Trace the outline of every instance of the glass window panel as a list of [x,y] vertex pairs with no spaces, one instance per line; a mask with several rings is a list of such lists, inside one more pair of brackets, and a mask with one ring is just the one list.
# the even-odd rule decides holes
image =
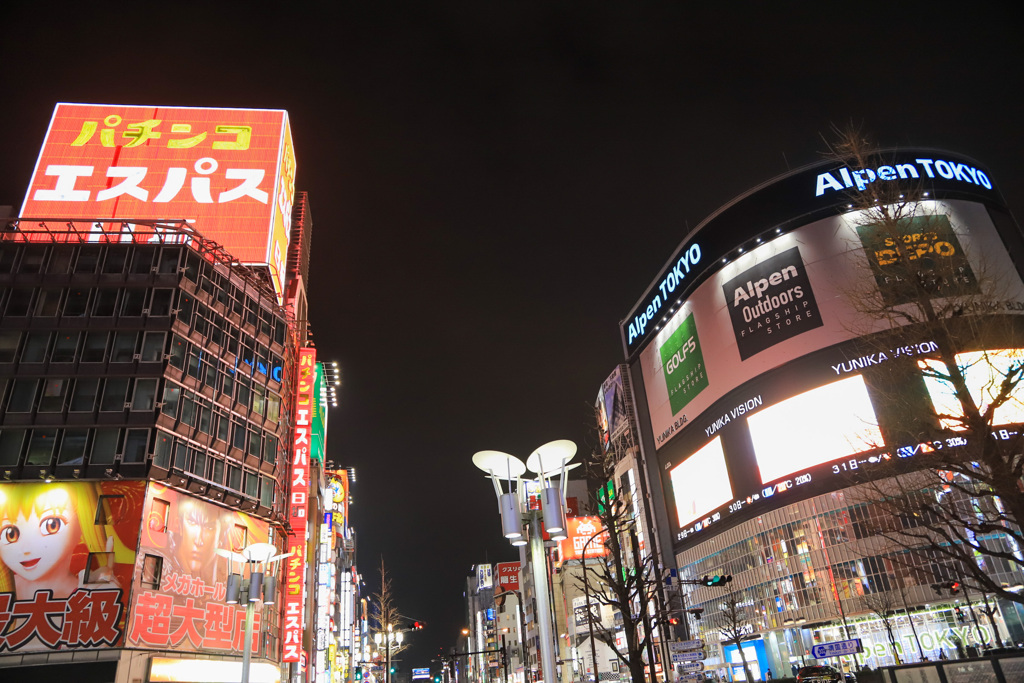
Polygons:
[[93,311],[93,315],[99,317],[110,317],[114,315],[116,308],[119,290],[110,288],[98,289],[94,298]]
[[273,422],[279,422],[280,418],[280,397],[272,393],[267,393],[267,412],[266,417]]
[[132,362],[138,336],[138,332],[132,331],[121,331],[115,333],[111,354],[111,362]]
[[100,410],[106,412],[114,412],[124,410],[124,404],[126,400],[129,382],[129,378],[109,378],[105,380],[103,394],[100,407]]
[[113,464],[117,450],[120,434],[120,429],[96,429],[90,459],[90,464]]
[[6,316],[16,316],[18,317],[27,316],[30,309],[33,290],[26,288],[15,288],[10,291],[5,312]]
[[154,464],[159,467],[165,468],[169,468],[174,445],[174,441],[173,437],[165,432],[159,431],[158,430],[154,448]]
[[217,484],[223,484],[224,470],[225,465],[223,460],[213,458],[212,463],[211,481]]
[[14,466],[18,464],[23,444],[25,440],[26,430],[22,429],[3,429],[0,433],[0,466]]
[[185,443],[181,441],[177,441],[175,444],[174,459],[173,464],[175,468],[184,471],[187,466],[189,449]]
[[189,352],[187,362],[187,374],[192,377],[198,379],[200,378],[200,359],[201,351],[193,347]]
[[65,274],[69,272],[74,253],[74,248],[70,246],[54,246],[51,251],[51,255],[47,267],[47,272],[53,274]]
[[137,246],[132,257],[130,272],[133,274],[150,274],[154,258],[156,252],[156,248],[150,247],[143,247]]
[[63,410],[68,388],[71,380],[63,378],[44,378],[42,394],[40,401],[39,412],[59,412]]
[[244,425],[238,423],[234,423],[233,428],[232,447],[242,450],[245,450],[246,431],[247,431]]
[[127,463],[141,463],[145,462],[148,447],[149,433],[149,429],[127,429],[126,434],[122,462]]
[[34,314],[40,317],[52,317],[56,316],[58,312],[63,291],[62,289],[41,289],[37,297]]
[[181,400],[182,406],[180,421],[189,426],[195,426],[195,419],[196,403],[186,391]]
[[39,381],[37,378],[16,378],[13,383],[11,395],[8,405],[7,411],[13,413],[23,413],[30,412],[33,408]]
[[194,297],[190,294],[184,291],[180,291],[179,294],[177,307],[178,311],[177,316],[179,319],[187,322],[191,320],[194,311],[195,303]]
[[75,361],[77,348],[81,333],[76,331],[68,333],[57,333],[56,338],[51,356],[51,361],[55,363],[67,363]]
[[22,261],[19,268],[19,272],[24,273],[38,273],[42,271],[42,265],[46,254],[45,247],[41,246],[30,246],[23,249]]
[[128,252],[127,248],[111,246],[107,248],[106,253],[101,272],[104,274],[123,274],[127,260]]
[[166,332],[144,332],[143,343],[141,355],[143,362],[161,362],[163,359],[163,354],[166,337]]
[[260,502],[263,507],[272,507],[273,503],[274,485],[273,480],[267,477],[261,477],[260,490]]
[[151,316],[168,316],[170,313],[173,294],[174,290],[170,289],[156,289],[152,291],[152,296],[149,308]]
[[257,385],[253,387],[253,401],[252,408],[254,412],[262,416],[266,414],[266,404],[265,389],[261,386]]
[[17,354],[17,350],[21,340],[22,332],[15,330],[0,330],[0,362],[13,362]]
[[72,288],[68,292],[65,302],[63,312],[63,316],[68,317],[78,317],[83,316],[87,313],[91,290],[82,288]]
[[201,477],[206,478],[206,471],[207,457],[204,451],[195,450],[193,454],[191,465],[191,472]]
[[155,396],[157,388],[157,379],[153,378],[147,378],[143,379],[137,379],[135,389],[132,400],[132,411],[150,411],[154,409],[155,403]]
[[21,360],[26,363],[39,362],[43,362],[46,358],[50,339],[52,335],[50,332],[30,332],[27,336],[25,346],[22,351]]
[[257,474],[250,472],[245,472],[245,494],[253,498],[257,498],[259,490],[259,477]]
[[161,249],[158,267],[158,272],[166,274],[172,274],[177,272],[178,262],[181,251],[181,247],[174,247]]
[[142,315],[148,293],[148,289],[138,288],[126,289],[123,297],[120,316],[127,317],[134,317]]
[[91,412],[95,407],[96,401],[99,389],[99,379],[77,379],[75,385],[70,408],[70,412]]
[[232,466],[228,466],[228,488],[233,490],[240,491],[242,482],[242,471],[240,467]]
[[217,433],[217,438],[222,441],[227,442],[229,436],[230,426],[230,419],[225,415],[221,414],[218,418]]
[[91,331],[86,333],[86,338],[83,347],[81,361],[84,363],[98,363],[106,361],[106,349],[109,333],[105,331]]
[[29,446],[26,458],[26,465],[48,466],[51,463],[57,439],[58,429],[34,429],[31,434]]
[[177,409],[181,390],[179,386],[169,382],[165,385],[162,402],[163,401],[162,413],[172,418],[176,416]]
[[261,452],[262,440],[258,431],[253,430],[249,430],[248,454],[259,457]]
[[65,465],[78,465],[83,464],[85,455],[89,432],[87,429],[66,429],[62,438],[58,455],[58,463]]
[[212,433],[211,431],[212,411],[208,406],[200,406],[199,430],[203,433],[208,435]]
[[170,351],[170,364],[174,367],[180,370],[184,369],[185,360],[188,346],[187,342],[182,338],[177,335],[173,335]]
[[82,246],[79,251],[78,257],[75,263],[74,273],[95,273],[98,265],[100,254],[100,248],[92,246]]

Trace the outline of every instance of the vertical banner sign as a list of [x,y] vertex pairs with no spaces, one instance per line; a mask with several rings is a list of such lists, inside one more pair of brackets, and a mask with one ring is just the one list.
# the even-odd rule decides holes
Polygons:
[[296,389],[295,430],[289,506],[289,520],[291,529],[288,539],[288,549],[292,552],[287,562],[284,606],[285,616],[283,639],[283,662],[300,662],[302,651],[305,565],[310,462],[310,440],[315,377],[316,349],[303,347],[299,352],[299,358]]
[[495,594],[496,596],[507,591],[519,591],[519,582],[520,562],[509,562],[507,563],[498,563],[495,567]]

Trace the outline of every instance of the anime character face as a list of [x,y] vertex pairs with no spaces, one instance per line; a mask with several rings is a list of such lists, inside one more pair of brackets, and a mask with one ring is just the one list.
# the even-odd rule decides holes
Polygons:
[[0,558],[13,573],[29,581],[50,580],[69,573],[70,557],[82,536],[77,514],[70,495],[67,491],[58,489],[47,493],[44,500],[37,502],[26,516],[24,511],[19,511],[14,519],[9,513],[0,520]]
[[213,559],[216,548],[217,524],[206,505],[196,504],[191,501],[183,501],[180,510],[181,532],[182,543],[179,549],[179,560],[190,573],[197,574],[204,572]]

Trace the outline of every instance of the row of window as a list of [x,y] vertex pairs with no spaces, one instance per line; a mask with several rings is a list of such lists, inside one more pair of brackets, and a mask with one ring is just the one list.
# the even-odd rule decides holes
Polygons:
[[43,318],[60,316],[64,318],[79,318],[89,316],[96,318],[128,317],[132,318],[170,316],[175,312],[172,306],[175,290],[170,288],[124,287],[90,288],[85,287],[53,288],[11,287],[2,300],[2,311],[5,318],[33,316]]
[[150,447],[151,428],[38,428],[26,429],[5,427],[0,432],[0,467],[12,467],[20,465],[48,467],[54,465],[83,465],[87,464],[112,465],[117,459],[124,463],[139,464],[145,463]]
[[205,397],[168,380],[164,386],[160,408],[163,414],[175,419],[182,425],[187,425],[197,432],[211,436],[263,461],[274,463],[280,451],[278,437],[274,432],[261,429],[237,416],[232,415],[226,410]]
[[281,367],[267,369],[260,360],[252,364],[243,357],[236,357],[234,364],[223,361],[202,347],[175,334],[171,343],[169,357],[170,365],[182,371],[189,377],[274,422],[280,421],[281,397],[267,384],[268,378],[280,382]]
[[118,462],[129,464],[144,464],[151,452],[154,464],[165,469],[172,468],[193,475],[219,486],[259,500],[263,506],[271,507],[274,501],[276,483],[273,478],[224,459],[221,453],[203,448],[163,431],[144,428],[42,428],[0,428],[0,467],[35,466],[39,467],[101,465],[112,465]]
[[[272,463],[276,462],[280,450],[277,434],[263,430],[205,398],[168,380],[143,377],[71,378],[0,378],[0,397],[4,396],[5,385],[11,385],[3,403],[6,414],[37,413],[90,413],[95,411],[115,413],[152,411],[159,408],[162,413],[189,427],[191,436],[201,433],[215,438],[250,455]],[[160,382],[164,383],[161,403],[156,402]]]
[[121,330],[117,331],[102,330],[82,331],[25,331],[0,329],[0,363],[19,361],[23,363],[40,363],[48,361],[54,363],[102,363],[161,362],[165,360],[167,333],[162,331]]
[[224,460],[220,453],[204,448],[162,431],[158,431],[154,448],[154,465],[166,469],[171,469],[190,474],[221,487],[244,494],[248,497],[259,500],[262,506],[272,507],[275,497],[275,480],[271,477],[246,468],[235,462]]
[[[107,276],[165,274],[182,274],[243,322],[254,326],[258,331],[283,345],[287,334],[286,322],[258,302],[260,293],[237,286],[230,278],[189,248],[179,246],[165,247],[142,245],[92,244],[78,245],[8,244],[0,248],[0,273],[49,274],[99,274]],[[85,290],[72,289],[58,298],[55,290],[37,300],[37,315],[58,315],[62,299],[65,303],[64,316],[85,315],[88,308],[88,299],[83,300]],[[8,315],[28,315],[32,302],[27,290],[22,290],[8,299]],[[135,294],[124,305],[127,310],[120,315],[142,315],[135,303]],[[150,315],[166,315],[161,300],[149,307]],[[109,301],[104,299],[99,311],[109,311]],[[94,315],[114,315],[102,312]]]

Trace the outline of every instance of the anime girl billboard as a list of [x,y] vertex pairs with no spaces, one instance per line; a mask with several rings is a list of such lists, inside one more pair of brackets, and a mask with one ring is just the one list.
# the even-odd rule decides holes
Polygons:
[[[242,647],[245,608],[224,603],[229,572],[242,572],[243,568],[216,551],[220,550],[240,553],[248,544],[268,542],[268,524],[256,518],[177,491],[151,482],[143,513],[143,523],[136,567],[137,586],[132,599],[128,644],[135,647],[198,651],[239,651]],[[254,643],[258,641],[260,610],[257,610],[254,628]]]
[[141,482],[64,482],[56,483],[11,483],[0,485],[0,652],[76,649],[123,645],[127,598],[131,586],[145,484]]

